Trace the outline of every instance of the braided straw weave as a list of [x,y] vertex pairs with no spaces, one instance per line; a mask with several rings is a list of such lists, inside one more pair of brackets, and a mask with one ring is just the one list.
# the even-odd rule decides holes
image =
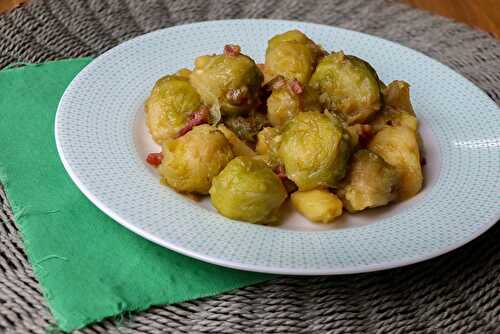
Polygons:
[[[423,263],[377,273],[313,278],[283,278],[267,283],[241,289],[215,297],[153,308],[120,320],[107,320],[83,329],[81,333],[292,333],[500,333],[500,223],[478,239],[451,253]],[[70,57],[98,55],[119,43],[146,32],[169,26],[196,21],[231,18],[267,17],[317,22],[365,32],[392,40],[421,51],[458,71],[486,91],[493,100],[500,103],[500,42],[487,34],[394,2],[380,0],[328,1],[250,1],[84,0],[33,0],[29,5],[0,17],[0,68],[16,62],[39,62]],[[0,333],[45,333],[55,326],[29,264],[7,199],[0,187],[0,307]]]

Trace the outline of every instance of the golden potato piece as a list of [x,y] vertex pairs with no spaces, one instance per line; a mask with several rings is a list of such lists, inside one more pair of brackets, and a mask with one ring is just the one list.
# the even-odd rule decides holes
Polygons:
[[398,193],[398,198],[402,200],[409,198],[417,194],[422,187],[423,181],[423,176],[420,161],[420,154],[417,133],[411,129],[405,126],[385,126],[375,135],[368,145],[368,149],[374,152],[380,156],[388,163],[396,168],[400,176],[400,187]]
[[294,192],[291,196],[292,205],[304,216],[311,221],[319,223],[331,223],[342,214],[342,209],[343,205],[341,200],[334,194],[325,189],[315,189],[308,191],[300,191]]
[[207,194],[212,183],[212,179],[220,172],[233,157],[233,153],[230,144],[222,133],[212,126],[206,124],[195,127],[190,131],[181,137],[164,143],[163,148],[163,159],[158,169],[163,182],[180,192],[192,192],[202,194]]

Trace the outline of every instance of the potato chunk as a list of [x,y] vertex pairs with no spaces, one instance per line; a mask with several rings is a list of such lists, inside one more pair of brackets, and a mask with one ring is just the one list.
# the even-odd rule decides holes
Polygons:
[[304,216],[311,221],[319,223],[332,223],[336,218],[342,214],[342,202],[335,194],[323,189],[315,189],[308,191],[300,191],[294,192],[291,196],[292,205]]
[[374,152],[383,158],[388,163],[396,168],[401,178],[398,198],[402,200],[409,198],[417,194],[422,187],[423,181],[422,169],[420,162],[420,154],[417,133],[411,129],[405,126],[385,126],[375,135],[368,145],[368,149]]

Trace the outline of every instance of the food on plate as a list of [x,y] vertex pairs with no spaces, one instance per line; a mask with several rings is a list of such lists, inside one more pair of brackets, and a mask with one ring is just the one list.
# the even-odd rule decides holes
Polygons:
[[180,192],[191,192],[201,194],[207,194],[210,188],[213,178],[218,175],[231,160],[234,155],[230,144],[222,132],[212,126],[207,124],[196,126],[190,131],[179,138],[167,142],[163,144],[163,157],[158,169],[164,183]]
[[146,122],[153,140],[163,148],[146,156],[146,161],[158,171],[162,183],[187,196],[209,195],[213,206],[220,214],[231,219],[260,224],[278,224],[282,216],[279,212],[289,198],[293,208],[313,223],[333,223],[346,211],[353,214],[413,197],[422,189],[424,178],[422,167],[423,142],[419,134],[419,122],[411,101],[409,83],[397,80],[384,84],[370,64],[361,58],[338,51],[327,52],[309,37],[296,29],[273,36],[267,43],[264,64],[257,64],[235,44],[225,45],[223,54],[203,55],[195,59],[194,69],[183,68],[157,80],[145,104]]
[[407,199],[417,194],[423,186],[423,178],[419,146],[416,132],[405,126],[386,126],[377,132],[368,145],[368,149],[376,153],[397,170],[401,178],[399,186],[398,195],[398,199]]
[[279,157],[283,163],[288,178],[295,182],[300,190],[311,190],[318,187],[335,187],[340,179],[344,177],[350,152],[350,143],[349,136],[338,121],[324,113],[316,112],[301,112],[285,125],[279,150]]
[[300,112],[309,111],[322,111],[319,101],[319,97],[316,91],[307,86],[303,87],[297,80],[287,80],[279,76],[271,86],[272,92],[267,101],[267,116],[272,126],[278,127],[282,126]]
[[226,217],[255,223],[271,223],[277,221],[279,217],[279,209],[287,197],[287,192],[278,176],[262,161],[248,157],[239,156],[232,160],[222,171],[219,175],[214,178],[210,193],[213,206],[222,214]]
[[224,116],[229,115],[233,115],[244,114],[256,109],[260,102],[259,92],[263,78],[262,73],[251,58],[241,53],[240,52],[240,47],[236,45],[227,45],[224,49],[224,53],[219,55],[206,55],[198,57],[195,61],[195,67],[190,76],[190,81],[193,86],[199,93],[204,104],[211,106]]
[[225,117],[222,122],[241,139],[247,142],[253,143],[256,139],[256,136],[260,130],[266,126],[270,125],[268,118],[266,113],[260,112],[251,112],[249,115],[243,116],[240,115],[236,116]]
[[297,30],[293,30],[275,36],[269,40],[265,58],[265,68],[269,71],[271,76],[281,75],[285,78],[291,80],[296,79],[302,84],[307,84],[319,59],[324,55],[324,51],[303,33]]
[[418,127],[418,121],[410,101],[409,88],[409,84],[403,81],[392,81],[383,91],[385,105],[383,110],[379,113],[376,116],[371,123],[374,131],[377,132],[382,129],[385,125],[396,126],[405,126],[417,132]]
[[153,139],[159,144],[169,139],[173,139],[189,120],[190,115],[200,107],[201,103],[200,97],[197,91],[192,87],[187,78],[176,75],[167,75],[157,81],[145,103],[146,119],[147,125]]
[[362,123],[366,121],[381,109],[383,101],[379,79],[374,69],[365,61],[357,57],[350,55],[346,55],[342,52],[334,52],[322,59],[319,63],[309,83],[315,89],[319,91],[320,96],[319,100],[323,107],[339,113],[344,116],[349,124]]
[[355,153],[351,159],[348,173],[340,188],[337,193],[342,200],[346,209],[350,212],[355,212],[370,208],[386,205],[397,198],[397,194],[399,183],[399,175],[396,169],[383,160],[380,156],[366,149],[361,149]]
[[256,152],[253,150],[242,140],[233,132],[227,127],[223,124],[218,124],[217,129],[221,131],[224,135],[230,144],[233,152],[235,156],[255,156]]
[[319,223],[329,223],[333,221],[342,214],[343,205],[341,200],[333,193],[325,189],[313,189],[315,190],[303,191],[298,191],[291,194],[291,201],[294,208],[311,221]]

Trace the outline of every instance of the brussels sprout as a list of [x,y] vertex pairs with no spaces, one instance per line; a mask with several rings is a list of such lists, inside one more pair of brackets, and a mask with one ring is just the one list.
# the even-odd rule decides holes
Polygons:
[[153,139],[160,144],[165,141],[173,139],[177,134],[179,130],[185,126],[191,114],[199,108],[201,103],[199,95],[186,78],[174,75],[167,75],[156,82],[152,91],[145,104],[146,114],[146,122]]
[[350,139],[348,134],[344,132],[342,125],[334,118],[318,112],[305,112],[297,115],[285,125],[279,150],[279,156],[284,165],[287,177],[296,183],[301,191],[309,190],[320,187],[335,187],[338,181],[344,177],[347,163],[350,152]]
[[321,111],[321,108],[319,104],[319,97],[316,91],[307,86],[300,95],[298,94],[291,89],[289,84],[284,83],[280,88],[273,89],[271,96],[267,99],[268,117],[271,124],[278,127],[283,125],[301,111]]
[[295,29],[296,30],[292,30],[273,36],[268,42],[268,47],[271,48],[278,46],[281,42],[298,42],[302,44],[310,45],[310,48],[317,48],[313,41],[308,38],[305,34],[300,31]]
[[352,213],[366,209],[385,205],[397,198],[397,188],[399,184],[399,175],[396,169],[386,162],[376,154],[366,149],[363,149],[356,152],[351,159],[346,178],[342,183],[342,185],[337,194],[342,200],[348,211]]
[[191,131],[181,137],[163,144],[163,153],[164,157],[161,164],[158,169],[163,182],[180,192],[193,192],[201,194],[206,194],[210,188],[213,179],[226,165],[233,158],[233,154],[230,144],[222,133],[212,126],[205,124],[194,127]]
[[225,54],[220,55],[202,56],[195,59],[195,67],[190,77],[191,84],[195,87],[205,104],[218,107],[223,115],[233,115],[242,113],[246,113],[256,108],[260,102],[259,96],[259,92],[263,77],[261,72],[252,59],[245,55],[241,54]]
[[320,92],[320,102],[324,108],[344,114],[349,124],[364,122],[381,109],[382,104],[382,100],[378,77],[376,73],[368,63],[354,56],[346,56],[341,52],[331,54],[321,60],[316,69],[309,83],[314,88]]
[[226,126],[232,131],[241,139],[247,142],[255,142],[256,136],[261,129],[270,124],[266,115],[266,114],[259,112],[252,112],[247,116],[233,116],[225,117],[223,121]]
[[314,222],[321,223],[329,223],[342,214],[342,201],[334,194],[324,189],[316,189],[308,191],[302,191],[294,192],[291,196],[292,205],[303,215],[308,219]]
[[294,30],[275,36],[269,40],[265,58],[266,69],[274,76],[281,75],[288,79],[296,79],[304,85],[308,82],[315,67],[320,57],[324,56],[324,51],[304,34],[297,30]]
[[268,223],[278,221],[278,210],[287,197],[287,193],[282,183],[276,174],[262,161],[248,157],[237,157],[230,162],[219,175],[214,178],[210,192],[211,200],[214,207],[223,215],[229,218],[255,223]]
[[235,156],[255,156],[256,154],[247,144],[238,138],[238,136],[224,125],[220,123],[217,127],[224,135],[230,144],[232,148],[232,150]]
[[406,199],[411,197],[418,193],[422,187],[423,179],[422,171],[420,163],[420,154],[417,133],[411,129],[405,126],[385,126],[375,135],[368,145],[368,149],[374,152],[383,158],[386,162],[395,167],[399,174],[400,178],[400,185],[398,193],[398,199]]

